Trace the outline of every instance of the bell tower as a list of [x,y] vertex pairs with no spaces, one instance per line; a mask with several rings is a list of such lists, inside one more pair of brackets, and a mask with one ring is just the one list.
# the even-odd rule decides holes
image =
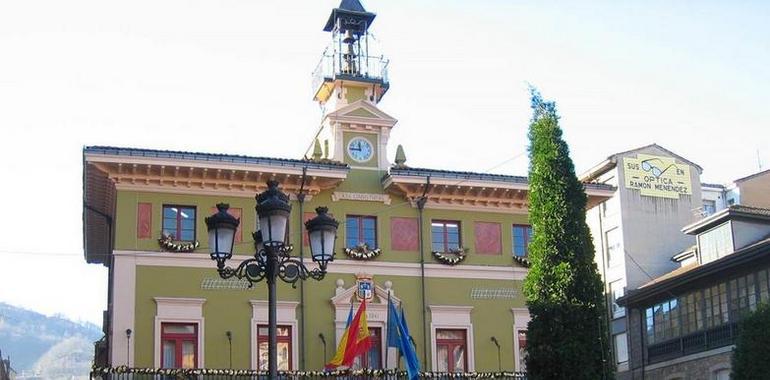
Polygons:
[[321,144],[326,147],[325,158],[349,164],[352,169],[373,170],[383,170],[390,166],[386,156],[387,143],[390,130],[397,121],[380,110],[377,105],[390,87],[387,73],[388,61],[380,52],[378,43],[369,30],[377,14],[366,11],[359,0],[342,0],[339,6],[331,11],[323,30],[330,33],[331,40],[313,74],[314,99],[323,108],[323,124],[311,151],[305,153],[309,157],[319,160],[323,154],[320,148]]

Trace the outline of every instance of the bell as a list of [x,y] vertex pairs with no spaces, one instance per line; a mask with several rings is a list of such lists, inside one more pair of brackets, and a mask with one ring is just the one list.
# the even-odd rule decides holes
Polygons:
[[356,38],[351,29],[347,29],[345,32],[345,36],[342,42],[346,44],[351,44],[355,42],[356,40]]

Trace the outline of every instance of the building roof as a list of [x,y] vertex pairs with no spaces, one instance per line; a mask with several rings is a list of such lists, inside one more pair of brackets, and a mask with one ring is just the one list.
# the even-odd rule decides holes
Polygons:
[[770,174],[770,169],[762,171],[743,177],[735,180],[734,182],[737,183],[742,182],[761,176],[768,174]]
[[[528,177],[524,176],[518,176],[494,174],[480,173],[474,172],[456,171],[422,168],[402,168],[394,167],[390,169],[390,175],[427,177],[458,180],[465,181],[484,181],[519,184],[528,185],[529,183]],[[585,183],[587,189],[612,191],[616,190],[614,186],[606,184]]]
[[697,168],[701,173],[703,169],[698,164],[694,163],[675,153],[655,143],[648,145],[617,153],[611,155],[605,160],[596,165],[587,171],[579,175],[579,179],[584,182],[589,182],[594,180],[616,166],[618,158],[635,152],[639,152],[651,148],[656,148],[665,152],[671,156],[689,165]]
[[682,232],[689,234],[696,234],[707,230],[728,220],[735,220],[770,221],[770,209],[760,208],[741,205],[732,205],[694,223],[688,225],[682,228]]
[[87,146],[83,148],[84,154],[96,154],[118,156],[159,158],[214,162],[232,163],[241,164],[252,164],[301,168],[305,167],[315,169],[334,169],[347,168],[348,164],[332,161],[318,162],[310,160],[305,160],[278,158],[261,157],[240,155],[224,154],[206,153],[183,151],[159,150],[139,148],[116,147],[104,146]]
[[681,294],[684,289],[689,289],[697,285],[700,280],[711,278],[723,278],[725,274],[735,268],[755,266],[757,261],[770,259],[770,237],[765,238],[714,261],[701,265],[693,264],[682,267],[656,278],[639,288],[628,292],[625,296],[618,299],[617,303],[622,306],[628,306],[641,305],[655,302],[661,298],[669,298],[676,294]]
[[412,176],[441,178],[463,180],[472,180],[487,181],[504,182],[524,184],[528,184],[528,178],[525,176],[517,176],[494,174],[471,172],[442,170],[438,169],[420,168],[410,168],[412,167],[402,168],[394,167],[390,169],[390,175]]
[[726,188],[724,185],[720,184],[704,183],[702,181],[701,186],[702,188],[707,187],[711,188],[715,188],[723,190]]
[[[426,199],[427,203],[436,207],[471,207],[478,210],[484,209],[495,212],[503,212],[526,213],[529,206],[529,181],[527,177],[506,175],[432,169],[403,167],[394,166],[382,179],[383,188],[387,191],[406,198],[416,206],[419,199]],[[584,184],[589,208],[611,197],[617,189],[613,186],[604,184]]]
[[336,18],[346,16],[366,21],[365,29],[368,28],[372,23],[376,16],[376,14],[369,12],[367,12],[359,0],[342,0],[339,6],[333,9],[324,27],[323,31],[331,31],[334,29]]

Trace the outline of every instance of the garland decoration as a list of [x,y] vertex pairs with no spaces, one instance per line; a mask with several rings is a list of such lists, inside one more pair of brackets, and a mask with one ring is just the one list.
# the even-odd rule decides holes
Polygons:
[[467,248],[460,247],[451,249],[448,252],[432,251],[433,256],[440,262],[447,265],[453,266],[461,262],[466,258],[468,250]]
[[159,237],[158,242],[162,250],[172,252],[192,252],[199,247],[199,243],[197,240],[193,242],[177,242],[173,240],[173,236],[169,234],[162,233],[160,239]]
[[[91,370],[92,379],[101,379],[104,375],[115,374],[132,374],[173,376],[180,379],[204,376],[229,376],[238,379],[252,379],[256,377],[265,378],[269,371],[244,369],[183,369],[161,368],[133,368],[125,366],[111,367],[103,367],[94,365]],[[279,377],[299,380],[323,378],[336,378],[365,377],[374,379],[407,378],[406,371],[394,369],[363,369],[348,370],[318,371],[278,371]],[[526,380],[526,373],[509,371],[500,372],[459,372],[455,373],[439,372],[420,372],[419,377],[425,379],[493,379]]]
[[521,265],[526,268],[529,268],[531,264],[529,259],[527,258],[529,257],[521,256],[513,256],[513,260]]
[[369,260],[379,256],[382,252],[380,248],[370,249],[367,243],[364,242],[359,244],[353,248],[344,248],[345,254],[354,259],[359,260]]

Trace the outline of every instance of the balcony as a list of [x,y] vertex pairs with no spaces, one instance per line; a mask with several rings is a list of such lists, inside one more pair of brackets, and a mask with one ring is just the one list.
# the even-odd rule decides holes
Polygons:
[[325,100],[330,95],[333,88],[333,84],[335,80],[347,80],[379,84],[382,88],[384,93],[389,88],[388,71],[389,60],[383,56],[355,55],[341,52],[334,49],[327,49],[323,54],[313,73],[312,88],[314,98],[318,100]]
[[734,322],[720,326],[651,345],[647,347],[648,358],[648,364],[660,362],[695,353],[709,350],[733,344],[737,335],[737,324]]

